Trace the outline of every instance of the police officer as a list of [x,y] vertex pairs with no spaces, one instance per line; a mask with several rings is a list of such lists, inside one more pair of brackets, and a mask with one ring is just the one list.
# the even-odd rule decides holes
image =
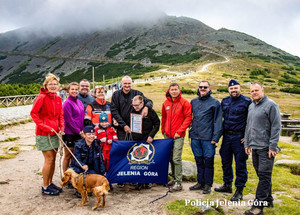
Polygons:
[[241,89],[240,85],[237,80],[234,79],[229,81],[228,90],[230,95],[222,99],[221,106],[222,108],[224,121],[223,122],[223,139],[220,151],[220,155],[222,160],[223,178],[224,183],[222,187],[215,188],[215,191],[220,192],[232,193],[232,189],[233,173],[232,164],[233,156],[234,154],[236,165],[236,181],[235,179],[236,192],[230,200],[233,201],[238,201],[243,199],[243,189],[247,180],[248,176],[247,168],[246,163],[248,156],[245,152],[243,143],[248,111],[248,107],[251,102],[251,98],[241,95]]

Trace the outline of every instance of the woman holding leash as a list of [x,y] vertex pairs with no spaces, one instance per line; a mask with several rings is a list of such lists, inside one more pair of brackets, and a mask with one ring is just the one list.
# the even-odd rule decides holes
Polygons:
[[62,107],[62,101],[60,97],[56,93],[59,87],[59,78],[52,74],[48,74],[45,80],[38,96],[34,102],[31,112],[31,116],[33,120],[36,124],[36,145],[38,150],[42,152],[45,160],[42,171],[43,181],[42,194],[49,195],[58,195],[63,189],[55,185],[52,181],[54,173],[55,167],[55,162],[57,150],[59,143],[58,138],[52,130],[54,130],[58,133],[64,134],[64,121]]
[[[64,102],[63,107],[64,120],[65,130],[65,134],[63,137],[63,139],[65,143],[73,153],[75,142],[83,137],[84,117],[84,106],[82,102],[78,99],[79,85],[77,82],[72,82],[68,85],[67,90],[69,94],[69,95],[66,101]],[[72,160],[72,156],[68,149],[64,147],[63,173],[64,172],[65,172],[70,164]]]

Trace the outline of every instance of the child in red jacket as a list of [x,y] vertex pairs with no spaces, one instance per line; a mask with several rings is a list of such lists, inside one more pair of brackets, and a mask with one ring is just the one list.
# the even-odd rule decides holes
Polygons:
[[104,161],[106,172],[108,171],[109,167],[109,158],[111,147],[112,141],[115,140],[119,140],[115,131],[110,125],[108,121],[108,115],[104,112],[102,112],[99,117],[99,127],[95,129],[95,131],[97,139],[100,139],[101,143],[101,149],[104,157]]

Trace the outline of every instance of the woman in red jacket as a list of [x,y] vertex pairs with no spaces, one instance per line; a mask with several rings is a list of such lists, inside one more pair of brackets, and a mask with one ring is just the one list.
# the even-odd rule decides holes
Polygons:
[[58,138],[52,130],[52,129],[59,133],[63,133],[64,129],[64,122],[62,106],[62,101],[60,97],[56,93],[59,87],[59,78],[52,74],[48,74],[45,80],[38,96],[34,102],[31,112],[31,116],[33,120],[36,124],[36,145],[38,150],[42,152],[45,160],[42,171],[43,179],[42,194],[51,195],[58,195],[63,189],[52,183],[52,180],[55,168],[56,150],[53,150],[58,148],[59,144]]

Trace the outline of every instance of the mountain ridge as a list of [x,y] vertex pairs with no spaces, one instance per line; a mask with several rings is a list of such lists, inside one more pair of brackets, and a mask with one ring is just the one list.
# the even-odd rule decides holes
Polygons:
[[[113,67],[118,67],[120,77],[127,72],[130,74],[142,74],[136,68],[134,72],[132,67],[137,67],[146,72],[152,71],[157,68],[157,64],[173,64],[189,62],[196,59],[200,59],[208,55],[216,58],[219,56],[250,56],[267,57],[277,59],[284,61],[290,59],[298,61],[299,58],[266,43],[254,37],[241,32],[229,30],[224,28],[216,30],[206,25],[200,21],[186,17],[179,17],[167,16],[160,19],[155,23],[144,25],[125,25],[117,29],[108,29],[94,32],[55,36],[44,35],[37,35],[25,28],[0,34],[0,79],[2,83],[13,83],[19,81],[26,83],[34,82],[34,78],[41,80],[46,73],[52,72],[60,76],[63,80],[68,81],[65,77],[73,73],[86,73],[90,71],[93,64],[97,64],[96,73],[105,66],[109,64]],[[118,71],[114,71],[109,76],[118,75]],[[119,63],[124,65],[120,67]],[[111,67],[106,70],[110,71]]]

